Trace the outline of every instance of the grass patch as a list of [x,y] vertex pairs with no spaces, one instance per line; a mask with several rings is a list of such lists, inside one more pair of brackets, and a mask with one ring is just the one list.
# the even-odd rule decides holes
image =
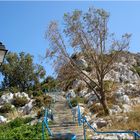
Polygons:
[[139,132],[140,128],[140,110],[139,112],[140,108],[140,104],[139,106],[136,106],[132,109],[134,110],[130,112],[125,115],[129,117],[128,118],[127,123],[123,121],[122,121],[117,122],[119,121],[115,121],[117,120],[113,118],[112,121],[112,126],[108,129],[113,130],[138,130]]

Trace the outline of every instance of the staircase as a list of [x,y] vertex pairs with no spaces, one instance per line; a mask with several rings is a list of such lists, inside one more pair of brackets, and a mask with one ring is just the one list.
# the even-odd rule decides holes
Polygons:
[[70,108],[68,107],[67,102],[65,98],[61,98],[64,100],[58,101],[55,103],[53,109],[52,107],[54,117],[54,121],[53,125],[49,125],[50,130],[51,129],[53,136],[60,134],[63,136],[64,135],[69,134],[67,133],[71,134],[75,134],[76,135],[76,139],[80,139],[78,140],[84,139],[83,134],[83,128],[82,126],[78,126],[77,120],[76,122],[73,122],[73,116]]

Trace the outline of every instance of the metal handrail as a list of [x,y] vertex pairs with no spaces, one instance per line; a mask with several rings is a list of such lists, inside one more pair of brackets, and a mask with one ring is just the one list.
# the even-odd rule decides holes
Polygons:
[[48,131],[49,136],[53,136],[53,135],[48,125],[48,109],[46,107],[45,111],[45,115],[44,118],[42,122],[42,140],[44,140],[44,134],[45,130],[44,127],[45,125]]
[[69,94],[66,98],[69,106],[71,109],[71,110],[73,117],[73,121],[74,123],[75,119],[73,107],[70,101],[70,97]]
[[[78,113],[78,123],[80,126],[82,122],[84,127],[84,124],[86,123],[88,127],[92,129],[95,133],[100,134],[132,134],[134,139],[135,140],[139,139],[140,138],[140,134],[138,132],[134,131],[104,131],[106,132],[102,131],[97,131],[95,127],[94,129],[87,120],[85,116],[81,115],[80,110],[79,104],[78,107],[78,111],[77,109]],[[70,108],[72,108],[72,104],[71,104],[69,96],[66,97],[66,98],[68,102]],[[86,129],[84,128],[84,140],[86,140]]]
[[[87,120],[85,116],[81,115],[80,110],[79,104],[78,107],[78,119],[79,117],[78,121],[81,121],[79,122],[77,123],[80,124],[81,124],[80,122],[84,123],[83,124],[83,126],[85,122],[88,126],[90,128],[96,133],[99,134],[132,134],[134,139],[137,140],[139,137],[140,139],[140,134],[138,132],[134,131],[128,131],[130,130],[126,131],[104,131],[106,132],[102,131],[97,131],[95,127],[94,129]],[[84,138],[86,140],[86,136],[84,131]],[[87,130],[83,130],[85,131]]]

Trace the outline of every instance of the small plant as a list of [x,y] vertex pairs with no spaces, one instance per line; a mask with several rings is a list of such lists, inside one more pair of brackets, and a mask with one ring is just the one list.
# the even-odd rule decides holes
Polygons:
[[0,109],[0,113],[7,113],[11,111],[12,111],[12,109],[11,104],[7,103],[5,103]]
[[43,106],[49,107],[52,101],[52,98],[50,96],[46,95],[42,96],[39,96],[35,98],[36,100],[35,101],[36,107],[40,107],[39,108]]
[[85,103],[86,102],[85,98],[82,98],[78,96],[75,98],[71,99],[71,103],[73,107],[77,106],[79,102],[80,103]]
[[12,104],[16,106],[17,107],[21,107],[28,103],[28,101],[26,97],[14,97]]
[[28,118],[17,118],[10,122],[9,121],[9,125],[13,130],[13,128],[18,127],[31,121],[32,121],[32,118],[30,117],[26,117]]

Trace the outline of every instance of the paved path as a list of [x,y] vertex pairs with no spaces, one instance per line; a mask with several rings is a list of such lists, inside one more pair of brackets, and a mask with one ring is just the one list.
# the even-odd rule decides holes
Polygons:
[[52,110],[53,110],[54,118],[54,124],[49,126],[49,127],[51,130],[53,134],[54,135],[58,134],[62,134],[64,135],[68,133],[74,134],[76,135],[76,139],[78,140],[78,139],[80,140],[84,138],[83,135],[83,128],[82,126],[78,126],[77,122],[75,123],[73,122],[73,118],[72,113],[70,108],[68,107],[67,102],[65,98],[61,98],[61,102],[60,100],[54,104],[54,106]]

